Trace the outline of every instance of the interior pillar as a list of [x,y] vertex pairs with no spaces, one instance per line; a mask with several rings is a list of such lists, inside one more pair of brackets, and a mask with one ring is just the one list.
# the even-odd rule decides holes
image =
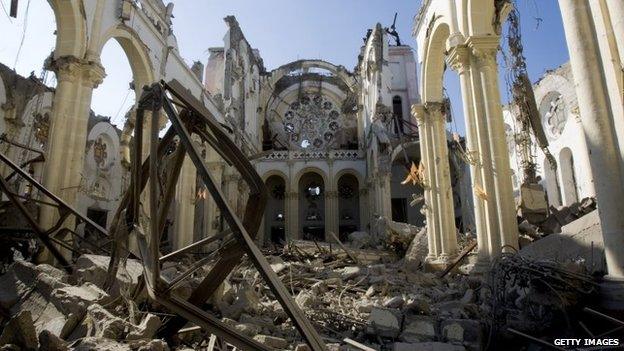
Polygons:
[[424,168],[423,190],[425,201],[424,206],[425,210],[428,245],[428,253],[426,261],[431,262],[437,260],[440,253],[438,241],[439,226],[438,224],[437,199],[432,190],[435,186],[435,182],[432,163],[431,140],[428,126],[429,122],[424,106],[419,104],[412,105],[412,112],[418,123],[419,139],[421,154],[421,161]]
[[[608,274],[607,278],[615,282],[624,283],[624,255],[620,254],[624,247],[624,201],[624,179],[621,172],[619,151],[614,122],[614,116],[608,100],[608,91],[603,73],[599,49],[588,3],[584,1],[560,0],[559,4],[561,9],[566,39],[570,55],[571,68],[576,82],[575,86],[580,108],[581,120],[586,138],[595,187],[602,232],[604,243]],[[624,293],[620,291],[619,301],[624,301]]]
[[448,58],[449,65],[458,73],[460,81],[460,87],[462,95],[462,103],[466,132],[466,155],[469,160],[469,164],[472,187],[472,193],[474,210],[475,226],[472,230],[476,232],[477,243],[478,247],[477,256],[477,268],[486,267],[489,263],[487,249],[485,218],[485,202],[481,197],[477,196],[475,189],[484,187],[478,159],[477,121],[474,112],[473,97],[471,89],[471,77],[469,52],[465,45],[453,47],[450,51]]
[[[60,57],[52,62],[50,68],[56,73],[57,83],[51,116],[48,150],[46,158],[43,181],[43,185],[56,194],[70,205],[75,205],[78,192],[82,185],[82,174],[84,159],[84,153],[87,136],[87,126],[93,90],[102,82],[106,72],[99,63],[86,61],[75,57]],[[40,215],[40,224],[45,228],[49,228],[59,217],[55,208],[48,206],[43,206]],[[66,221],[65,225],[70,227],[74,224]]]
[[435,194],[438,200],[438,219],[440,232],[438,236],[441,244],[440,259],[444,264],[456,255],[457,249],[457,241],[452,190],[450,178],[450,171],[447,140],[445,122],[446,117],[443,103],[439,102],[426,102],[425,107],[432,134],[433,164],[436,183]]
[[[475,195],[481,199],[483,204],[483,216],[482,225],[485,230],[483,234],[483,251],[487,253],[488,260],[500,251],[500,245],[498,225],[498,214],[494,195],[493,164],[491,157],[488,140],[488,129],[487,122],[485,118],[485,103],[481,86],[482,85],[481,78],[478,72],[478,66],[483,63],[475,59],[474,55],[471,55],[470,68],[470,73],[465,77],[470,78],[470,90],[472,98],[473,113],[475,124],[475,132],[476,147],[474,160],[479,174],[477,178],[481,180],[480,188],[473,188]],[[485,268],[485,262],[482,262]]]
[[518,248],[518,230],[511,174],[511,169],[507,145],[498,80],[498,73],[496,57],[498,51],[499,37],[489,36],[485,37],[469,37],[469,44],[478,62],[477,69],[481,79],[481,89],[483,96],[484,115],[487,122],[487,141],[492,163],[493,187],[489,192],[488,200],[496,203],[497,219],[497,232],[492,234],[499,236],[496,241],[497,246],[493,247],[494,255],[500,253],[502,247],[509,247],[503,251]]

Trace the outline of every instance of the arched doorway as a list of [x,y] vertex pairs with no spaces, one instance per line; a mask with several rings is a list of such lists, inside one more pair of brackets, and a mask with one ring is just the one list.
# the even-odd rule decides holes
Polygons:
[[325,241],[325,186],[323,178],[318,173],[310,172],[303,175],[299,181],[299,230],[302,234],[304,240],[316,240]]
[[265,182],[269,194],[264,218],[265,228],[265,241],[275,244],[282,244],[286,241],[285,228],[285,201],[286,187],[285,180],[280,176],[276,175],[272,175]]
[[344,174],[339,179],[337,184],[338,198],[338,210],[339,236],[340,240],[344,242],[348,239],[348,235],[353,232],[359,230],[360,216],[359,191],[359,183],[357,177],[351,174]]
[[561,150],[559,158],[561,181],[562,186],[563,190],[563,201],[565,205],[570,205],[579,201],[578,196],[576,178],[574,168],[574,162],[572,153],[570,149],[567,147]]

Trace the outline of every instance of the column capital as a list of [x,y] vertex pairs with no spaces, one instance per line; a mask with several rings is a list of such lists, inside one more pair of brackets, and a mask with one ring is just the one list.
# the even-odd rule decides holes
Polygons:
[[496,66],[496,55],[498,51],[499,46],[500,38],[499,36],[471,36],[467,38],[466,43],[467,47],[469,47],[476,60],[477,65],[480,67],[492,67]]
[[80,82],[90,85],[95,88],[101,83],[106,75],[105,70],[99,62],[94,61],[90,61],[73,56],[64,56],[54,59],[47,59],[45,65],[47,69],[55,72],[59,81]]
[[421,123],[425,122],[425,116],[426,118],[425,110],[425,106],[422,104],[412,104],[411,107],[411,113],[414,118],[419,122],[417,123]]
[[439,102],[435,101],[433,102],[425,102],[424,104],[424,108],[429,119],[434,120],[445,118],[446,114],[446,104],[443,102]]
[[447,62],[452,69],[460,74],[464,73],[470,64],[470,51],[467,45],[456,45],[450,49],[447,58]]

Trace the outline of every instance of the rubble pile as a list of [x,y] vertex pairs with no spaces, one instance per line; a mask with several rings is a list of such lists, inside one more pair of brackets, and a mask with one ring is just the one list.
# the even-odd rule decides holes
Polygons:
[[538,223],[531,224],[530,218],[526,218],[519,224],[519,228],[521,236],[521,243],[525,243],[540,239],[542,237],[551,234],[561,232],[562,227],[588,214],[596,209],[596,200],[592,197],[587,197],[568,206],[563,206],[555,207],[551,205],[548,209],[548,213],[546,218]]
[[[335,244],[295,241],[277,251],[264,251],[272,267],[300,307],[323,337],[330,350],[481,350],[491,343],[490,330],[504,331],[508,328],[524,331],[536,330],[536,325],[557,327],[555,322],[562,312],[574,307],[593,291],[592,281],[573,262],[565,266],[527,260],[516,255],[505,255],[493,265],[491,276],[451,274],[444,276],[425,272],[407,263],[410,253],[416,257],[418,234],[402,260],[394,253]],[[0,279],[0,304],[2,320],[1,350],[176,350],[200,348],[210,336],[190,323],[168,344],[157,335],[159,329],[172,314],[157,303],[146,299],[141,282],[142,264],[129,258],[118,274],[115,283],[108,293],[100,288],[106,279],[109,256],[83,255],[77,260],[72,275],[46,264],[36,265],[18,259]],[[228,277],[208,303],[213,314],[235,330],[272,348],[286,350],[309,350],[288,316],[251,262],[245,259]],[[189,256],[181,261],[163,264],[163,275],[174,277],[194,262]],[[178,287],[175,293],[185,298],[207,272],[206,267]]]
[[100,288],[106,278],[106,273],[109,257],[84,255],[76,263],[74,273],[70,275],[65,272],[47,264],[36,265],[22,260],[16,260],[0,278],[0,307],[3,329],[0,335],[0,350],[90,350],[97,349],[120,350],[168,350],[165,341],[153,340],[161,322],[160,318],[154,314],[133,309],[137,305],[123,297],[125,292],[132,291],[138,284],[142,268],[140,262],[128,260],[125,269],[120,269],[112,296]]
[[[292,243],[278,256],[269,256],[272,267],[295,298],[295,301],[330,343],[346,345],[345,339],[354,340],[376,349],[405,350],[433,347],[445,347],[449,350],[479,350],[483,339],[484,331],[482,323],[481,306],[486,302],[482,297],[482,279],[462,276],[439,278],[435,274],[407,269],[403,261],[380,263],[357,264],[342,256],[331,254],[325,251],[317,251],[314,255]],[[282,345],[295,346],[302,342],[286,315],[254,268],[248,262],[241,265],[224,285],[220,301],[216,302],[215,310],[226,322],[242,332],[257,339],[269,336],[283,340]],[[352,255],[359,256],[359,250],[353,249]]]

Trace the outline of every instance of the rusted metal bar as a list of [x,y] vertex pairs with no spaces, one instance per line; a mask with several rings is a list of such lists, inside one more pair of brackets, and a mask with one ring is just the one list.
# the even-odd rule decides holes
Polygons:
[[507,328],[507,332],[508,331],[512,333],[523,337],[542,345],[553,349],[565,351],[566,349],[555,345],[540,339],[527,334],[523,333],[512,328]]
[[165,255],[159,258],[162,263],[163,262],[171,259],[194,248],[198,247],[203,246],[212,242],[225,238],[227,235],[232,234],[232,231],[228,229],[228,230],[224,231],[213,236],[202,239],[194,243],[184,247],[178,250]]
[[446,268],[439,276],[441,278],[445,276],[457,266],[467,255],[475,249],[477,245],[477,241],[475,240],[467,246],[461,254],[447,267]]
[[[167,336],[174,334],[189,320],[237,347],[246,350],[269,350],[265,346],[237,332],[201,309],[202,305],[240,261],[244,253],[248,255],[292,320],[298,330],[314,351],[326,349],[323,342],[303,313],[298,308],[277,276],[253,241],[261,222],[267,198],[267,191],[263,182],[249,161],[206,108],[176,81],[169,84],[161,83],[145,89],[139,103],[135,128],[135,157],[132,164],[132,182],[115,216],[120,219],[125,210],[125,226],[132,229],[131,234],[136,236],[143,265],[145,285],[149,296],[178,315],[167,324],[160,334]],[[171,254],[160,257],[159,240],[164,229],[164,222],[175,188],[185,154],[189,156],[196,168],[199,176],[215,201],[230,229],[222,234],[224,241],[220,249],[199,260],[194,266],[171,281],[167,281],[160,276],[159,265],[163,258],[169,259],[189,250],[217,239],[213,237],[201,240]],[[200,155],[197,144],[191,139],[191,134],[197,134],[202,141],[212,146],[227,162],[235,167],[249,187],[250,193],[242,221],[234,214]],[[159,193],[158,166],[164,156],[162,152],[165,140],[158,142],[157,115],[162,105],[172,125],[166,135],[178,136],[180,140],[174,159],[174,169],[168,174],[164,194]],[[218,261],[187,302],[171,293],[176,284],[213,259]],[[149,206],[151,215],[149,232],[144,232],[140,224],[139,204],[141,193],[149,179],[150,188]],[[152,123],[149,160],[140,165],[144,112],[150,110]],[[126,230],[118,225],[122,223],[118,220],[115,229],[115,242],[121,240]],[[176,99],[177,111],[167,93]],[[117,267],[112,264],[109,268],[111,274]]]
[[10,200],[25,217],[31,227],[39,239],[59,263],[66,271],[71,272],[72,268],[70,263],[62,254],[51,240],[54,235],[63,229],[63,222],[71,215],[77,219],[89,225],[103,236],[107,238],[108,232],[90,219],[84,216],[46,188],[35,180],[31,175],[26,172],[8,158],[4,154],[0,153],[0,161],[8,166],[12,170],[44,195],[50,199],[52,206],[57,208],[60,217],[54,225],[47,229],[42,228],[30,212],[23,204],[19,196],[12,191],[9,184],[0,176],[0,187]]
[[337,236],[335,234],[333,231],[329,231],[330,236],[335,240],[338,245],[355,263],[359,264],[359,261],[355,255],[351,253],[351,251],[347,249]]
[[615,318],[597,311],[592,309],[588,307],[586,307],[582,310],[589,313],[607,320],[612,322],[621,326],[624,326],[624,321]]

